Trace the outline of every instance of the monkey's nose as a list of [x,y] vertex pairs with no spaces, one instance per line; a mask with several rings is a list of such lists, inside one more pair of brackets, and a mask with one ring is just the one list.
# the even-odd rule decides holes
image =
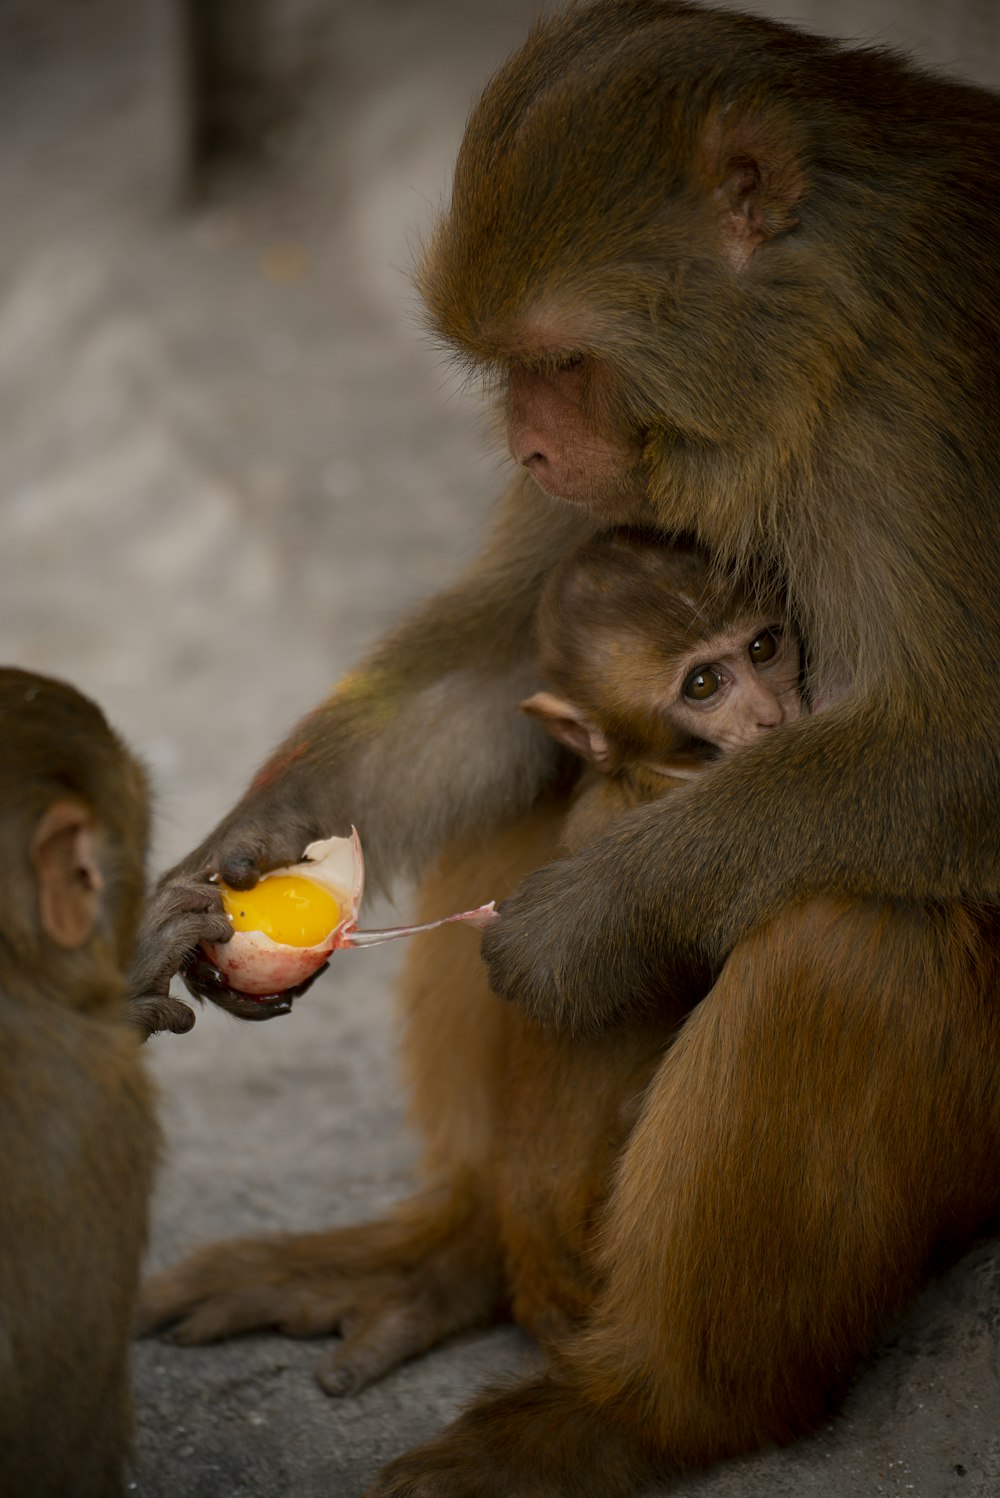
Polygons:
[[539,447],[527,446],[522,450],[514,453],[515,460],[528,471],[534,481],[544,493],[551,494],[561,492],[562,482],[565,478],[563,470],[553,462],[551,455]]
[[516,461],[534,474],[539,470],[547,468],[550,462],[548,455],[540,449],[534,449],[530,448],[526,451],[515,453]]
[[758,731],[769,731],[780,725],[783,720],[783,711],[780,703],[770,692],[762,695],[757,707],[755,715]]

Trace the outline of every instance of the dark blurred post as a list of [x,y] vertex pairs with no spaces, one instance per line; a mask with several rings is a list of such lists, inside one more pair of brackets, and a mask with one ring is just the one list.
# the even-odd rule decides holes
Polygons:
[[187,89],[191,114],[189,126],[192,160],[196,165],[221,154],[258,152],[266,147],[270,136],[295,119],[314,76],[320,42],[336,8],[337,0],[178,0],[187,50]]

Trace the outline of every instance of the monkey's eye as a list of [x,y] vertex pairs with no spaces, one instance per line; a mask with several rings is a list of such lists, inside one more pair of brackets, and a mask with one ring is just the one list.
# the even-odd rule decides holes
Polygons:
[[776,631],[767,628],[755,638],[748,648],[748,653],[752,664],[761,664],[771,659],[776,654],[778,647],[778,640]]
[[689,674],[683,683],[682,694],[686,699],[696,701],[703,701],[713,696],[720,689],[721,679],[718,673],[711,667],[696,668]]

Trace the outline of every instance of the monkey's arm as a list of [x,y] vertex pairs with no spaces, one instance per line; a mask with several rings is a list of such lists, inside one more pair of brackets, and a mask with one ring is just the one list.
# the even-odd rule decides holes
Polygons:
[[960,898],[996,901],[1000,880],[1000,750],[984,736],[929,734],[918,711],[907,721],[888,722],[884,703],[843,705],[777,732],[759,745],[719,763],[686,788],[622,816],[605,836],[573,855],[532,875],[501,908],[501,919],[484,934],[483,949],[495,991],[522,1004],[539,1020],[587,1030],[650,1002],[689,971],[719,967],[737,939],[776,910],[823,891],[911,901]]
[[540,501],[529,479],[518,477],[508,493],[491,544],[455,586],[432,598],[380,642],[366,662],[294,730],[265,765],[236,807],[174,873],[197,875],[214,868],[234,887],[252,886],[260,871],[298,860],[309,841],[358,828],[364,846],[369,879],[383,884],[395,874],[419,870],[459,829],[515,814],[530,804],[554,770],[555,748],[515,710],[518,700],[534,687],[533,619],[538,594],[546,573],[567,547],[594,529],[593,523],[566,507]]
[[147,1039],[151,1034],[162,1031],[185,1033],[196,1023],[194,1013],[188,1005],[170,995],[170,980],[201,942],[221,943],[229,939],[232,928],[221,909],[220,897],[214,888],[204,883],[173,881],[162,885],[150,900],[138,930],[134,957],[128,975],[126,993],[126,1019]]

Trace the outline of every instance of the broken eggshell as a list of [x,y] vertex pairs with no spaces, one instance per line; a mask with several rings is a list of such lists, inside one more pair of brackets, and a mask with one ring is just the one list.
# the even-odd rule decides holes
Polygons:
[[235,931],[227,944],[205,944],[204,951],[220,982],[201,984],[203,994],[229,1007],[220,990],[224,985],[249,1001],[234,1012],[246,1013],[257,1001],[270,1006],[272,1013],[287,1012],[292,996],[304,990],[337,948],[375,945],[458,921],[482,929],[497,918],[493,903],[420,925],[359,931],[356,924],[364,887],[364,860],[358,833],[353,827],[349,837],[333,837],[308,844],[301,862],[267,872],[259,883],[280,875],[303,878],[323,887],[334,897],[341,917],[322,940],[310,946],[285,945],[259,931]]

